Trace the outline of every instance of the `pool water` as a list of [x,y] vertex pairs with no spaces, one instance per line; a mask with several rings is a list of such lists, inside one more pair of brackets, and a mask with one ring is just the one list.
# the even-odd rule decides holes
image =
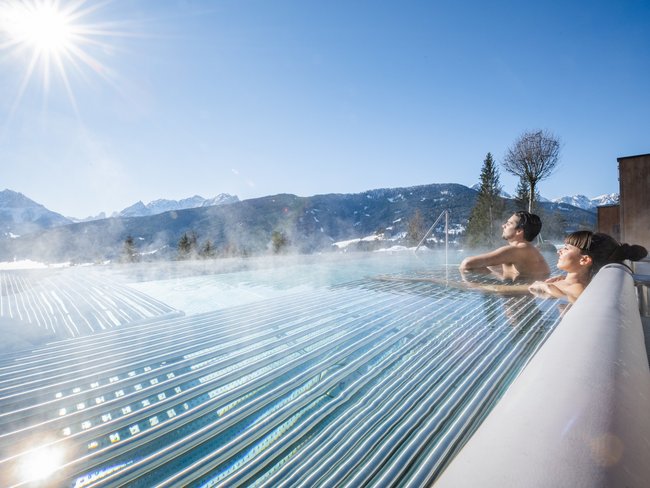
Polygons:
[[[41,478],[53,486],[361,486],[425,486],[433,482],[559,322],[562,311],[557,302],[524,295],[498,295],[460,287],[456,262],[446,268],[443,253],[372,254],[293,258],[246,262],[177,264],[164,270],[145,266],[70,271],[69,289],[60,288],[58,294],[78,303],[87,298],[86,308],[77,312],[66,308],[71,322],[111,312],[121,323],[6,355],[0,360],[0,485],[17,485],[37,475],[35,456],[45,450],[60,461]],[[88,297],[74,283],[88,272],[106,286],[101,293],[86,285]],[[132,314],[122,313],[126,302]]]

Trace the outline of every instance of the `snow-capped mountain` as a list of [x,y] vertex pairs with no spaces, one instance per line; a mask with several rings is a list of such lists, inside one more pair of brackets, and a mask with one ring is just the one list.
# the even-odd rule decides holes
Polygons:
[[180,200],[159,199],[151,202],[145,205],[141,200],[133,205],[113,215],[115,217],[136,217],[149,216],[171,211],[183,210],[184,209],[228,204],[238,202],[238,197],[226,193],[222,193],[212,198],[206,199],[198,195]]
[[575,195],[573,196],[566,196],[554,199],[553,202],[556,203],[563,203],[571,205],[579,208],[586,209],[592,209],[592,204],[591,199],[583,195]]
[[615,192],[610,194],[605,194],[591,198],[589,198],[583,195],[565,196],[551,200],[555,203],[565,203],[586,210],[594,210],[599,206],[615,204],[619,203],[619,195]]
[[593,203],[597,206],[610,205],[619,204],[620,198],[619,193],[612,193],[608,194],[604,194],[591,199]]
[[239,198],[235,195],[232,195],[223,193],[211,198],[206,200],[200,205],[203,207],[218,205],[222,205],[239,202]]
[[[20,193],[7,189],[0,192],[0,239],[13,238],[33,232],[69,224],[105,219],[105,213],[83,219],[67,217],[51,211]],[[223,193],[208,199],[198,196],[178,200],[168,200],[162,199],[151,202],[146,205],[140,201],[124,210],[114,213],[111,217],[134,217],[154,215],[168,211],[227,204],[239,202],[239,197]]]
[[[617,204],[619,203],[619,197],[618,193],[610,193],[601,195],[591,198],[583,195],[565,196],[553,199],[549,199],[543,196],[538,197],[540,202],[548,202],[568,204],[589,211],[595,211],[598,206]],[[500,194],[502,198],[511,199],[516,198],[502,189],[501,194]],[[471,188],[479,192],[480,184],[474,184]]]
[[24,234],[71,223],[71,220],[57,213],[51,211],[20,193],[6,189],[0,192],[0,238],[12,238]]

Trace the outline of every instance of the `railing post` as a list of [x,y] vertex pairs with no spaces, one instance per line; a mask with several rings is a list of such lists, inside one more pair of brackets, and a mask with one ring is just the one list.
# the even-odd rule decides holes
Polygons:
[[[446,218],[445,223],[445,237],[447,238],[448,228],[447,230],[448,221],[447,223],[448,210],[444,210],[438,217],[418,244],[413,252],[417,252],[418,250],[433,231],[435,227],[443,216],[443,214]],[[447,246],[447,240],[446,241],[445,240]]]

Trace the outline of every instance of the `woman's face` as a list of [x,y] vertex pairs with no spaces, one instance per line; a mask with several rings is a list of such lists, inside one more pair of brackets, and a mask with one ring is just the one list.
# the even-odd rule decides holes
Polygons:
[[566,244],[558,250],[558,263],[557,265],[558,269],[569,272],[576,272],[582,268],[587,257],[581,253],[580,248],[570,244]]

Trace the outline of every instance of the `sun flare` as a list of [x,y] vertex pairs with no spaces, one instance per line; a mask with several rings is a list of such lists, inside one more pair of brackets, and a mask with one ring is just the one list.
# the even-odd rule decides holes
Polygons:
[[74,40],[74,25],[71,17],[59,9],[58,4],[45,2],[36,4],[22,3],[16,4],[13,9],[8,11],[7,33],[11,43],[18,45],[24,44],[39,52],[62,53],[70,49]]
[[47,479],[53,472],[60,468],[63,458],[63,452],[60,448],[52,447],[42,447],[29,452],[24,456],[20,468],[23,479],[27,481],[38,481]]
[[54,76],[62,82],[65,91],[72,104],[76,107],[70,75],[73,72],[87,79],[84,72],[89,69],[113,85],[109,69],[96,57],[96,53],[104,54],[111,51],[111,45],[105,40],[119,33],[112,29],[115,25],[96,23],[89,23],[90,18],[95,17],[98,11],[111,1],[91,2],[89,6],[85,0],[0,0],[0,50],[12,54],[13,62],[25,65],[24,73],[14,108],[22,97],[31,80],[36,77],[41,76],[43,93],[48,94]]

